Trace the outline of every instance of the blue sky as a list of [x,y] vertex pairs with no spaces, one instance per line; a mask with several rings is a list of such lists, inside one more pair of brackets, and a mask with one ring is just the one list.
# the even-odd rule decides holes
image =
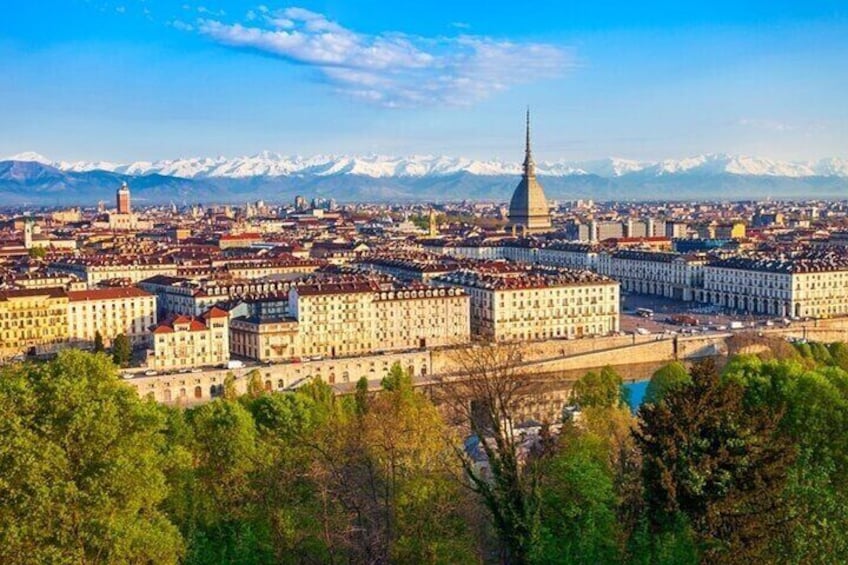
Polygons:
[[289,154],[436,154],[521,160],[524,106],[530,104],[534,118],[534,145],[538,159],[588,159],[612,156],[640,159],[676,158],[703,153],[735,153],[791,160],[848,156],[848,4],[841,2],[596,2],[402,1],[368,0],[279,3],[226,0],[5,0],[0,38],[0,157],[32,149],[54,159],[131,161],[187,156],[242,155],[268,150]]

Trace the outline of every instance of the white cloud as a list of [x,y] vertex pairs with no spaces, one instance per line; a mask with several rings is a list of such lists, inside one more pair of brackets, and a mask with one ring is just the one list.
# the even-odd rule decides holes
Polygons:
[[180,20],[172,20],[168,25],[180,31],[194,31],[194,26]]
[[364,34],[345,28],[322,14],[296,7],[275,11],[259,6],[262,23],[226,23],[212,19],[198,20],[197,28],[200,33],[223,45],[257,50],[289,61],[312,66],[338,91],[369,102],[391,107],[443,104],[468,105],[515,85],[558,76],[575,64],[571,51],[552,44],[508,41],[466,34],[453,37],[423,38],[396,33]]

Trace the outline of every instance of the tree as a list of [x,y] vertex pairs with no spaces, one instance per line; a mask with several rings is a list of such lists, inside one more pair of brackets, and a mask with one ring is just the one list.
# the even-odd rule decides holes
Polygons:
[[256,369],[252,369],[246,376],[248,380],[247,389],[247,396],[255,398],[264,395],[266,391],[265,391],[262,380],[260,371]]
[[727,365],[724,377],[745,387],[745,399],[748,404],[767,410],[774,406],[785,406],[780,423],[780,431],[798,449],[798,457],[791,471],[787,487],[788,511],[793,520],[791,534],[773,541],[775,552],[783,557],[785,561],[798,563],[841,562],[848,561],[848,515],[844,510],[848,501],[848,490],[845,486],[848,475],[848,440],[842,432],[848,424],[848,374],[838,367],[826,366],[810,369],[798,363],[786,362],[760,362],[740,357]]
[[30,258],[35,259],[44,259],[47,254],[47,248],[40,246],[36,246],[38,247],[33,247],[28,250],[28,254]]
[[236,386],[236,382],[235,375],[231,372],[227,372],[224,378],[223,387],[223,391],[222,398],[226,400],[234,400],[238,398],[239,394]]
[[357,381],[356,386],[355,396],[356,410],[358,415],[362,416],[366,414],[368,410],[369,384],[367,378],[364,376]]
[[140,400],[135,390],[124,384],[107,358],[73,350],[61,352],[56,359],[45,364],[22,364],[2,370],[0,377],[0,495],[0,563],[177,563],[184,553],[181,535],[161,509],[167,492],[164,473],[164,418],[155,403]]
[[678,387],[691,384],[691,378],[685,366],[677,360],[660,368],[653,374],[647,387],[644,398],[644,403],[656,403],[662,400],[665,395],[671,390]]
[[598,373],[591,371],[587,373],[576,382],[572,391],[572,401],[582,408],[593,407],[611,407],[616,406],[622,401],[622,379],[613,368],[606,366]]
[[219,399],[190,410],[187,414],[193,437],[192,450],[195,458],[193,488],[190,495],[194,509],[182,529],[189,545],[188,558],[189,563],[259,563],[272,561],[267,520],[258,510],[260,496],[253,478],[265,467],[264,453],[257,448],[257,431],[252,415],[240,402]]
[[324,461],[328,478],[320,482],[330,485],[331,495],[354,516],[353,533],[349,539],[352,562],[438,563],[474,561],[474,545],[464,519],[464,494],[459,483],[451,477],[444,465],[450,454],[449,433],[436,407],[422,394],[413,389],[411,376],[396,363],[383,383],[384,390],[367,397],[367,409],[363,412],[349,406],[332,422],[329,437],[336,439],[327,444],[330,456]]
[[541,463],[542,467],[540,487],[541,497],[541,542],[534,555],[535,561],[542,563],[611,563],[619,561],[618,541],[621,534],[616,516],[617,497],[615,491],[613,472],[609,465],[607,449],[602,439],[597,436],[571,430],[567,437],[563,436],[560,451]]
[[844,370],[848,372],[848,344],[841,342],[835,342],[830,345],[830,353],[834,364]]
[[[494,345],[460,349],[455,353],[455,361],[459,369],[457,376],[443,379],[441,395],[453,412],[457,423],[467,426],[479,451],[476,455],[464,446],[456,449],[470,487],[480,498],[490,514],[500,543],[503,559],[510,563],[522,564],[530,562],[539,540],[540,530],[539,497],[539,471],[537,465],[525,465],[519,446],[519,438],[515,430],[517,411],[522,401],[535,391],[534,379],[522,369],[520,349],[513,345]],[[488,473],[483,471],[475,455],[479,456],[487,463]]]
[[388,374],[381,380],[381,385],[384,390],[391,391],[400,390],[405,387],[411,387],[411,376],[404,370],[399,362],[395,362],[391,367]]
[[93,351],[95,353],[103,352],[105,350],[103,340],[102,334],[98,331],[96,331],[94,336],[94,340]]
[[644,405],[640,413],[642,421],[635,435],[643,456],[643,478],[649,517],[654,531],[667,531],[683,519],[691,525],[706,560],[712,562],[767,562],[769,540],[786,522],[786,508],[783,493],[796,452],[778,430],[783,408],[774,405],[768,411],[745,405],[743,387],[732,381],[722,382],[711,359],[695,366],[691,372],[692,384],[670,389],[661,403]]
[[117,366],[122,367],[128,366],[132,358],[132,346],[130,340],[125,334],[121,333],[114,338],[112,345],[112,355],[113,361]]

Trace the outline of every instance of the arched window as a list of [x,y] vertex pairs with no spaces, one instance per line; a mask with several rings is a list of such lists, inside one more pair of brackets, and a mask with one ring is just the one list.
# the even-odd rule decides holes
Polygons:
[[277,388],[280,389],[284,389],[285,387],[283,379],[279,379],[277,384]]
[[202,390],[201,386],[196,386],[194,390],[194,398],[197,399],[201,399],[202,397]]
[[180,398],[185,398],[187,394],[185,388],[180,388],[179,394]]
[[212,398],[216,397],[218,394],[217,386],[213,384],[213,385],[210,386],[210,393],[209,393]]
[[270,392],[274,389],[272,387],[272,383],[270,380],[266,380],[264,384],[264,388],[266,392]]
[[170,402],[172,399],[171,390],[169,389],[165,389],[163,393],[163,397],[165,402]]

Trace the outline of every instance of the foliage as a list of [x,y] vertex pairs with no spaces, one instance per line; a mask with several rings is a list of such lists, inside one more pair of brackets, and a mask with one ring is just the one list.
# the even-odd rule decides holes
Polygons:
[[184,553],[182,539],[161,508],[167,491],[163,469],[163,418],[157,406],[143,401],[117,378],[115,367],[104,357],[68,350],[47,364],[24,364],[5,369],[0,376],[0,521],[0,563],[94,563],[137,562],[176,563]]
[[33,247],[28,250],[28,254],[30,258],[35,259],[44,259],[47,254],[47,249],[42,246],[36,246],[38,247]]
[[114,339],[112,343],[112,359],[115,364],[120,367],[124,367],[128,366],[132,358],[132,346],[128,337],[124,334],[118,334]]
[[614,473],[608,461],[608,448],[603,439],[593,434],[575,433],[563,440],[561,449],[555,455],[544,461],[540,488],[541,496],[541,530],[540,541],[533,560],[542,563],[562,562],[567,563],[609,563],[617,561],[619,557],[618,539],[620,535],[617,513],[617,499],[614,482]]
[[93,352],[96,353],[104,352],[105,351],[103,339],[102,334],[98,331],[96,331],[94,337]]
[[696,365],[691,372],[692,384],[671,389],[660,404],[646,404],[640,412],[641,422],[636,438],[644,459],[643,474],[648,515],[654,531],[663,531],[683,518],[690,523],[704,556],[714,562],[744,562],[763,561],[767,556],[768,542],[784,523],[787,511],[782,494],[795,453],[794,449],[777,430],[781,415],[781,406],[767,410],[744,405],[745,388],[732,380],[721,381],[712,360]]
[[317,378],[293,392],[266,393],[259,380],[239,397],[232,374],[227,376],[222,397],[194,408],[171,408],[140,400],[107,356],[67,351],[48,363],[10,365],[0,374],[0,563],[475,563],[499,560],[506,563],[827,563],[848,561],[848,379],[845,344],[798,344],[799,355],[764,355],[753,350],[730,359],[720,376],[713,365],[666,366],[653,375],[653,393],[635,418],[619,398],[620,377],[608,369],[584,376],[575,388],[581,410],[571,423],[542,423],[538,437],[518,434],[519,407],[539,390],[534,376],[524,371],[518,348],[471,348],[461,362],[468,379],[447,381],[431,392],[440,407],[412,386],[412,377],[395,364],[375,391],[363,380],[345,397]]
[[661,401],[668,392],[678,387],[691,384],[691,378],[685,366],[677,360],[658,369],[652,376],[646,389],[643,402],[653,404]]
[[589,371],[575,383],[572,393],[572,401],[582,408],[597,407],[613,407],[619,405],[622,401],[622,378],[613,368],[606,366],[598,373]]

